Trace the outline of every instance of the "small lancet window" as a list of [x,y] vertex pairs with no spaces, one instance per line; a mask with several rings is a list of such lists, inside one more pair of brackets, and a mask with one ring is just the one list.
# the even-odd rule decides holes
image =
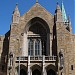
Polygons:
[[41,41],[37,40],[35,42],[35,55],[40,55],[40,42]]
[[73,65],[71,65],[71,70],[73,70]]
[[28,55],[33,55],[34,45],[34,41],[30,39],[28,41]]

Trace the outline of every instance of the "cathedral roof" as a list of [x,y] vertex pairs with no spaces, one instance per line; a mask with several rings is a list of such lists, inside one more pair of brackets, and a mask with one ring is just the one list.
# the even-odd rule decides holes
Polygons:
[[[50,13],[42,6],[38,3],[38,0],[36,0],[36,2],[27,13],[30,11],[35,12],[33,13],[40,11],[38,10],[43,11],[44,11],[48,14],[51,14],[49,15],[53,17],[54,16]],[[25,14],[26,14],[26,13],[25,12]]]

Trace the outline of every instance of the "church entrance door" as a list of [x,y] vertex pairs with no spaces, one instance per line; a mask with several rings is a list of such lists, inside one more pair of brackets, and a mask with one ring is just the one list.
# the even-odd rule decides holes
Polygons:
[[40,71],[37,69],[33,71],[32,74],[33,75],[41,75]]
[[55,70],[54,72],[51,68],[47,73],[47,75],[56,75]]
[[20,75],[27,75],[25,70],[23,69],[20,70]]

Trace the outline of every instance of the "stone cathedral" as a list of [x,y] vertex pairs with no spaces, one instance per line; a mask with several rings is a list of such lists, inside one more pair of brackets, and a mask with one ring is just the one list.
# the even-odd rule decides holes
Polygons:
[[19,13],[18,5],[16,5],[16,7],[13,13],[12,18],[12,22],[10,26],[10,30],[3,36],[0,36],[0,75],[75,75],[75,35],[72,34],[72,29],[71,24],[70,17],[67,17],[66,14],[63,2],[62,1],[61,8],[58,3],[57,3],[55,11],[55,14],[53,15],[50,13],[37,2],[36,2],[34,6],[27,12],[22,16],[20,16],[20,11]]

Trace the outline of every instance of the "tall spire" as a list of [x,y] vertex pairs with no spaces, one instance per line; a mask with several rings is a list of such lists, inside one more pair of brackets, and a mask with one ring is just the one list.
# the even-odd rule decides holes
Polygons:
[[62,0],[61,10],[62,14],[62,18],[63,22],[67,22],[67,18],[66,13],[63,2]]
[[16,6],[15,11],[18,11],[18,3],[16,3]]
[[19,23],[20,13],[18,9],[18,4],[16,4],[15,10],[14,10],[12,18],[12,22],[15,23]]
[[61,22],[62,21],[61,10],[60,6],[59,5],[57,1],[57,3],[55,13],[55,21]]

